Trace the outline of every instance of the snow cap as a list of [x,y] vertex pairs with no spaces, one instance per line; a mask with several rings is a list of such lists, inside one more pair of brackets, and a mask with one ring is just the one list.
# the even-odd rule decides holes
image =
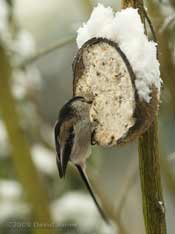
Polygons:
[[135,84],[140,100],[144,100],[145,102],[149,103],[151,99],[152,86],[154,85],[158,91],[158,96],[160,95],[161,81],[160,77],[159,62],[157,58],[157,45],[154,41],[149,41],[147,37],[144,32],[144,26],[138,13],[138,9],[130,8],[125,9],[120,11],[115,14],[111,7],[105,7],[101,4],[98,4],[94,9],[87,23],[84,23],[83,26],[78,29],[77,44],[79,49],[84,43],[90,39],[95,37],[99,37],[106,38],[117,43],[121,50],[123,51],[131,65],[136,77]]

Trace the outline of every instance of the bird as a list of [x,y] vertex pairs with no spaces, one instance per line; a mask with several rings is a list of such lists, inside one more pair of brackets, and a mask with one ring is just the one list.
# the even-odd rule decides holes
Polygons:
[[105,223],[109,224],[109,220],[108,220],[107,216],[98,202],[87,175],[86,170],[86,161],[91,153],[91,130],[92,126],[91,125],[89,112],[92,102],[88,101],[83,97],[77,96],[70,99],[61,109],[59,113],[58,120],[56,121],[54,130],[56,151],[56,160],[57,166],[59,173],[60,178],[64,178],[65,176],[68,163],[71,162],[75,166],[79,173],[97,208],[99,212]]

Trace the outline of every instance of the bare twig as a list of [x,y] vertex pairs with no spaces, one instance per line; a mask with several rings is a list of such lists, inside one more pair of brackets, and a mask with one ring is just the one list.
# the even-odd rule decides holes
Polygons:
[[146,21],[147,21],[151,31],[153,38],[154,42],[158,43],[157,42],[157,39],[153,25],[144,7],[143,9],[144,15],[146,19]]
[[174,16],[171,15],[165,19],[164,22],[159,31],[159,33],[162,33],[168,29],[170,29],[173,25],[175,22],[175,16],[173,15]]
[[54,51],[55,51],[60,48],[70,43],[75,41],[75,35],[72,35],[66,38],[67,39],[62,39],[49,46],[46,48],[39,51],[30,58],[18,65],[18,67],[24,68],[26,66],[45,56]]

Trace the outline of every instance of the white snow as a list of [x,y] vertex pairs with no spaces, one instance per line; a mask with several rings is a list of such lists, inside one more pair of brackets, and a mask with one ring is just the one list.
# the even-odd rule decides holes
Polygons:
[[5,0],[0,0],[0,41],[10,56],[11,63],[14,67],[12,74],[12,91],[14,95],[17,99],[22,99],[28,94],[34,93],[38,92],[41,87],[41,77],[40,72],[33,64],[28,66],[24,69],[15,68],[20,64],[31,57],[36,51],[36,44],[32,34],[26,30],[18,28],[15,32],[8,21],[9,7]]
[[5,31],[6,33],[6,29],[8,24],[8,15],[9,9],[7,4],[5,0],[0,0],[0,39],[1,37],[1,33],[2,35]]
[[[23,69],[17,68],[13,69],[12,78],[12,91],[14,95],[17,99],[22,99],[29,94],[37,93],[40,89],[42,84],[41,80],[42,81],[40,72],[37,67],[36,67],[32,64],[27,66]],[[36,49],[35,41],[31,33],[27,31],[23,30],[19,30],[19,32],[15,35],[14,39],[12,36],[9,41],[8,39],[7,47],[10,51],[12,55],[11,57],[11,61],[14,66],[21,64],[24,61],[28,59],[35,53]]]
[[0,118],[0,157],[1,159],[5,158],[8,154],[10,149],[10,145],[9,145],[7,132],[4,124]]
[[55,154],[51,151],[39,144],[35,144],[37,145],[32,146],[32,158],[35,164],[39,170],[48,175],[52,175],[57,172],[57,170],[55,158]]
[[2,33],[2,35],[0,35],[1,38],[2,36],[2,41],[4,46],[9,53],[10,55],[11,62],[14,67],[16,67],[20,64],[25,60],[29,59],[36,51],[36,45],[35,40],[30,32],[27,31],[22,29],[18,29],[18,31],[14,33],[10,25],[7,25],[6,29],[6,33]]
[[101,4],[94,8],[94,9],[89,19],[86,24],[84,22],[83,26],[78,29],[77,42],[79,49],[85,42],[94,37],[100,37],[109,39],[117,43],[128,59],[131,65],[136,76],[135,84],[140,98],[149,103],[151,98],[151,90],[152,84],[156,86],[160,94],[161,81],[160,76],[159,63],[157,59],[157,54],[156,43],[152,41],[149,41],[147,37],[144,33],[144,27],[142,23],[137,9],[129,8],[119,11],[121,12],[114,13],[111,7],[105,7]]
[[0,223],[3,223],[10,218],[14,217],[16,218],[18,217],[23,218],[28,215],[30,211],[30,207],[25,203],[20,201],[10,201],[7,200],[0,202],[0,211],[1,209],[0,218]]
[[13,180],[2,180],[1,178],[0,183],[0,223],[2,223],[11,217],[23,217],[29,213],[30,209],[28,205],[23,201],[21,200],[22,196],[22,189],[21,185],[17,182]]
[[0,183],[0,200],[3,199],[15,200],[20,198],[22,194],[22,189],[21,185],[17,182],[12,180],[2,180],[1,178]]
[[19,69],[14,69],[12,75],[13,79],[12,80],[12,91],[14,95],[17,99],[23,99],[27,94],[36,93],[41,89],[42,84],[42,80],[40,72],[36,67],[32,65],[28,65],[25,70]]
[[171,161],[175,161],[175,152],[172,152],[172,153],[168,155],[168,160]]
[[14,59],[13,57],[14,62],[19,63],[25,59],[27,59],[31,57],[35,52],[36,50],[36,46],[35,41],[32,34],[29,32],[25,30],[20,30],[16,35],[16,36],[9,44],[9,48],[14,54]]
[[7,134],[6,129],[3,122],[2,121],[1,119],[0,122],[0,144],[4,144],[7,140]]
[[113,234],[117,232],[113,226],[107,226],[101,218],[90,196],[83,193],[77,192],[69,192],[59,199],[54,201],[51,206],[51,213],[55,222],[59,224],[64,223],[71,220],[77,224],[78,224],[78,227],[83,233],[87,231],[96,229],[102,234]]

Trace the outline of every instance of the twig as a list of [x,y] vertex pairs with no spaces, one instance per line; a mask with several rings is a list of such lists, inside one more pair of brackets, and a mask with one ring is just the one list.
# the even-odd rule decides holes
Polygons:
[[75,35],[72,35],[65,39],[62,39],[51,45],[46,48],[39,51],[31,57],[20,64],[16,66],[22,68],[23,68],[28,65],[43,57],[56,50],[74,41],[75,41]]
[[171,15],[165,19],[164,22],[159,31],[159,33],[162,33],[168,29],[170,29],[173,25],[175,22],[175,16],[173,15],[174,16]]
[[147,21],[151,31],[153,38],[154,42],[158,43],[157,42],[157,40],[154,28],[150,19],[144,7],[143,9],[144,15]]

